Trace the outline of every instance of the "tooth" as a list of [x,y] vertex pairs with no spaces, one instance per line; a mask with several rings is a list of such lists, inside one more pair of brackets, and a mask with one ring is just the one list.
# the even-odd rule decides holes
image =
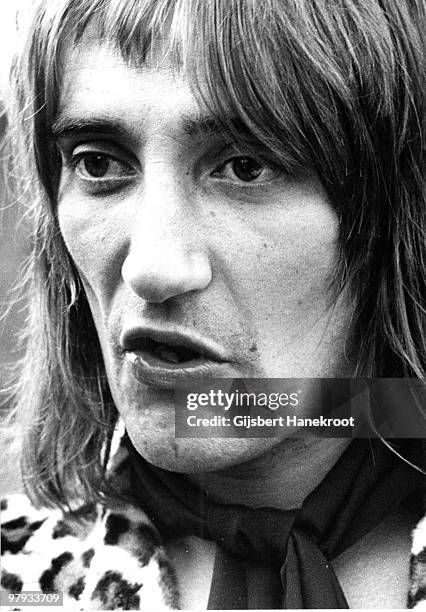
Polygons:
[[164,346],[160,346],[155,349],[154,354],[160,358],[166,361],[173,363],[177,363],[181,362],[176,352]]

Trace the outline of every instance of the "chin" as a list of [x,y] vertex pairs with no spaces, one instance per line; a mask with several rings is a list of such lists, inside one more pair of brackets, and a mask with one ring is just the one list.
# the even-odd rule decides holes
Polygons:
[[132,444],[140,455],[148,462],[162,469],[182,473],[191,473],[220,471],[256,458],[277,444],[279,440],[272,438],[265,439],[233,438],[176,438],[175,433],[175,401],[173,391],[168,391],[142,387],[138,384],[132,392],[114,389],[113,396]]
[[182,473],[198,473],[204,471],[211,472],[224,470],[230,467],[244,463],[261,455],[277,444],[277,439],[265,439],[203,438],[176,438],[172,435],[168,435],[164,432],[141,432],[130,427],[126,428],[133,445],[140,455],[151,464],[166,470]]

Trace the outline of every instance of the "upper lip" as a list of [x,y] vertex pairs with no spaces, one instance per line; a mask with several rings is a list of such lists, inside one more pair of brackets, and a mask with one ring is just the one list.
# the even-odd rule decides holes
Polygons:
[[135,327],[124,331],[121,336],[120,343],[122,350],[131,352],[147,350],[151,341],[177,348],[184,347],[199,354],[200,357],[219,362],[224,362],[229,360],[226,355],[224,350],[214,342],[201,337],[195,332],[190,333],[180,330],[171,330],[148,327]]

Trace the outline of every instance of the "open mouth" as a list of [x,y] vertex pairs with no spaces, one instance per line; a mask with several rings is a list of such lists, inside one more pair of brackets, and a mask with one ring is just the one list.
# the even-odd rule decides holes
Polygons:
[[142,326],[125,330],[120,339],[120,345],[123,351],[128,357],[133,375],[137,381],[147,385],[167,389],[173,389],[184,381],[215,377],[219,378],[224,376],[229,368],[228,356],[222,348],[211,341],[200,336],[196,333],[188,333],[177,330],[165,330]]
[[161,343],[151,339],[145,339],[142,344],[145,346],[139,348],[139,350],[155,358],[168,364],[181,364],[193,361],[202,358],[202,353],[182,345],[173,346],[165,343]]
[[124,333],[121,341],[121,345],[124,351],[134,354],[142,358],[147,360],[154,365],[161,366],[175,366],[185,364],[191,364],[205,362],[209,361],[214,362],[223,362],[225,360],[219,351],[201,339],[185,334],[178,332],[168,332],[151,329],[134,329]]

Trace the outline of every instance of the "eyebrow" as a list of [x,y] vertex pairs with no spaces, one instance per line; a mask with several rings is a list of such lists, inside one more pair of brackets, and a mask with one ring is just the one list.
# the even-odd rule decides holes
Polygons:
[[[64,114],[56,119],[53,123],[50,131],[51,136],[54,140],[91,133],[92,134],[107,134],[113,136],[124,138],[130,141],[134,141],[135,137],[134,130],[130,130],[128,126],[121,120],[110,117],[99,117],[95,116],[81,117]],[[182,133],[193,138],[203,136],[214,136],[223,134],[223,130],[215,117],[199,115],[201,116],[183,116],[181,122],[181,127]]]
[[51,136],[54,140],[88,133],[99,134],[107,134],[124,137],[130,139],[134,139],[134,135],[126,126],[123,122],[111,118],[95,117],[76,117],[67,115],[63,115],[56,119],[53,123],[50,130]]
[[183,122],[183,132],[192,137],[208,135],[219,135],[223,134],[223,130],[215,117],[209,116],[199,116],[194,118],[188,117],[184,117]]

